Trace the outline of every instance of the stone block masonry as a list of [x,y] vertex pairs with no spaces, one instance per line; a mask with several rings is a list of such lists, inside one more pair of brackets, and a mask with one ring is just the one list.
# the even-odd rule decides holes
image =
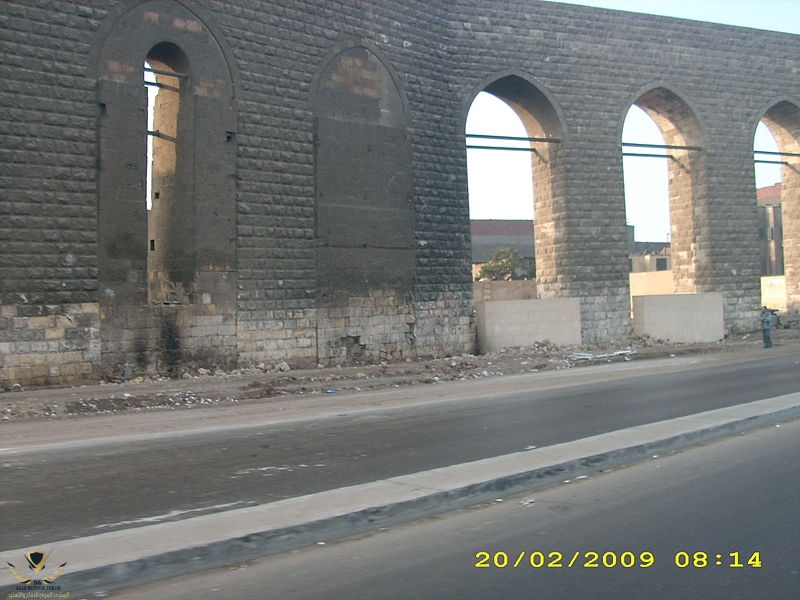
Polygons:
[[[797,36],[530,0],[236,0],[43,0],[0,1],[2,70],[0,97],[0,384],[57,385],[89,378],[286,362],[292,366],[439,356],[476,350],[471,276],[465,122],[472,99],[486,89],[517,110],[531,137],[549,138],[531,159],[536,201],[537,298],[578,302],[583,343],[611,340],[631,333],[620,130],[629,106],[638,104],[659,122],[667,143],[695,148],[675,150],[670,169],[676,292],[721,293],[725,332],[749,327],[759,303],[758,242],[752,155],[754,129],[761,119],[775,132],[781,151],[800,154],[800,41]],[[787,307],[797,306],[800,216],[800,170],[789,156],[783,183]],[[164,93],[149,134],[145,60]],[[148,199],[147,138],[156,149]]]
[[0,305],[0,384],[8,391],[14,384],[39,385],[71,384],[92,380],[100,375],[99,369],[101,352],[99,307],[97,303],[36,305]]

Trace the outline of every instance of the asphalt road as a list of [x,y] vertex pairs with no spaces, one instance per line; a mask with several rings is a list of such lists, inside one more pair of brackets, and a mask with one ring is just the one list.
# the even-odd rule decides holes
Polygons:
[[499,599],[666,600],[701,598],[708,600],[793,600],[800,597],[800,466],[800,419],[607,473],[497,503],[397,527],[390,530],[199,574],[189,575],[108,595],[115,600],[130,600],[142,598],[199,599],[215,598],[365,600],[408,598],[439,600]]
[[[800,390],[797,355],[696,369],[677,373],[652,374],[576,386],[538,389],[533,375],[529,392],[504,394],[502,377],[491,395],[482,398],[289,423],[257,426],[110,444],[55,447],[47,450],[22,450],[2,456],[0,496],[3,525],[0,529],[0,549],[18,548],[47,541],[77,537],[263,503],[304,494],[518,451],[531,446],[541,447],[622,428],[784,394]],[[419,387],[419,394],[429,393],[430,388]]]

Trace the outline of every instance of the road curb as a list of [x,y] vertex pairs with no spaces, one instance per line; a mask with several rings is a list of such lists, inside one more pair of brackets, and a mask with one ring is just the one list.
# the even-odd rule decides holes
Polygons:
[[[76,539],[38,545],[68,562],[65,573],[52,584],[78,595],[113,590],[250,560],[319,543],[328,542],[522,493],[648,459],[660,453],[682,449],[800,417],[800,392],[606,433],[565,443],[303,496],[252,507]],[[16,590],[18,584],[5,563],[23,561],[27,548],[0,552],[0,589],[5,595]]]

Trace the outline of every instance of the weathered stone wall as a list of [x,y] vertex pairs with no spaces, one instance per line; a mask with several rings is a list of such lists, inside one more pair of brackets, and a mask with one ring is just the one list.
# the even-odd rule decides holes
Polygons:
[[[240,0],[5,1],[1,3],[0,153],[0,292],[3,383],[59,383],[109,372],[164,371],[179,365],[298,364],[459,353],[474,348],[464,121],[473,96],[487,87],[528,113],[530,129],[559,139],[537,165],[537,244],[541,296],[580,299],[583,341],[605,340],[629,334],[627,258],[620,131],[630,103],[652,104],[680,139],[702,146],[701,159],[690,159],[692,224],[672,223],[687,235],[687,277],[697,292],[722,292],[727,330],[750,326],[760,298],[752,143],[755,124],[777,103],[790,109],[771,112],[789,144],[796,143],[796,107],[800,101],[800,40],[795,36],[527,0],[408,0]],[[179,46],[190,64],[193,165],[188,186],[195,199],[184,207],[183,249],[192,251],[173,284],[183,286],[175,298],[154,297],[148,286],[148,234],[143,192],[145,91],[136,84],[147,53],[163,41]],[[355,105],[345,98],[321,131],[319,117],[326,73],[338,56],[364,56],[372,65],[363,97],[389,89],[394,97],[380,108],[398,112],[390,123],[393,145],[375,146],[383,124],[347,112]],[[318,171],[319,131],[336,136],[352,130],[356,138],[339,151],[356,153],[340,163],[345,186],[336,186],[335,171]],[[356,262],[360,255],[368,281],[328,277],[326,264],[347,273]],[[667,115],[662,89],[691,120]],[[406,161],[384,190],[374,173],[392,175],[391,164]],[[389,245],[367,234],[382,231],[398,234]],[[68,327],[59,319],[77,310],[83,316]],[[341,196],[327,205],[323,194],[331,189]],[[326,262],[325,249],[335,246],[337,259]],[[376,220],[370,196],[384,211]],[[77,342],[61,344],[60,329]],[[386,215],[397,227],[380,230]]]
[[[691,268],[691,287],[697,292],[720,291],[724,294],[727,330],[751,327],[758,296],[754,176],[752,157],[754,128],[770,106],[783,99],[798,103],[798,37],[673,19],[553,4],[508,1],[488,3],[477,1],[457,3],[460,9],[452,19],[453,76],[459,96],[468,97],[494,79],[512,74],[531,81],[550,98],[563,122],[564,195],[555,194],[552,209],[536,212],[537,225],[553,228],[552,245],[545,250],[556,258],[548,264],[539,260],[540,242],[537,236],[537,276],[548,281],[549,290],[539,296],[559,295],[581,297],[584,339],[588,341],[613,337],[629,329],[624,205],[620,144],[622,122],[632,102],[652,100],[650,90],[666,89],[680,99],[696,121],[695,138],[684,142],[703,146],[697,166],[691,164],[696,194],[692,205],[673,215],[673,227],[690,236],[682,249]],[[549,214],[548,224],[540,223],[540,216]],[[665,131],[666,144],[670,142],[671,130]]]
[[38,304],[21,304],[0,306],[0,381],[6,388],[15,384],[49,385],[84,381],[98,375],[101,354],[99,307],[96,303],[85,303],[77,304],[62,303],[54,305]]

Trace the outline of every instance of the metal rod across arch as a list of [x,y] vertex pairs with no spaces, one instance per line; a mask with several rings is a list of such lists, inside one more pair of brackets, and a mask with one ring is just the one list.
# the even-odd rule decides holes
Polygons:
[[466,134],[467,139],[468,138],[489,139],[515,141],[523,141],[545,143],[561,143],[561,139],[557,138],[526,137],[512,136],[506,136],[482,134]]
[[759,154],[777,156],[781,156],[800,157],[800,153],[796,153],[773,151],[769,151],[753,150],[754,154]]
[[[513,136],[506,136],[483,134],[466,134],[466,138],[515,141],[520,141],[536,143],[560,143],[561,139],[555,138],[525,137]],[[497,150],[519,151],[536,153],[541,157],[534,147],[529,147],[493,146],[483,145],[467,144],[466,149]]]
[[163,133],[157,130],[148,130],[147,135],[160,138],[177,144],[178,140],[177,138]]
[[644,157],[653,158],[665,158],[674,159],[674,156],[667,154],[643,153],[632,153],[622,152],[622,156]]
[[154,74],[167,76],[174,77],[181,79],[187,79],[189,75],[172,71],[160,70],[146,67],[144,69],[145,72],[155,73]]
[[670,145],[658,144],[632,143],[623,142],[619,146],[626,147],[653,148],[670,149],[693,151],[702,151],[703,147],[693,146]]
[[145,86],[154,87],[161,89],[164,89],[177,92],[181,91],[179,87],[171,86],[164,84],[153,82],[145,81],[144,84]]
[[516,147],[500,146],[494,146],[472,145],[467,144],[466,148],[469,149],[496,150],[522,151],[527,152],[536,152],[535,148],[531,147],[525,148]]

